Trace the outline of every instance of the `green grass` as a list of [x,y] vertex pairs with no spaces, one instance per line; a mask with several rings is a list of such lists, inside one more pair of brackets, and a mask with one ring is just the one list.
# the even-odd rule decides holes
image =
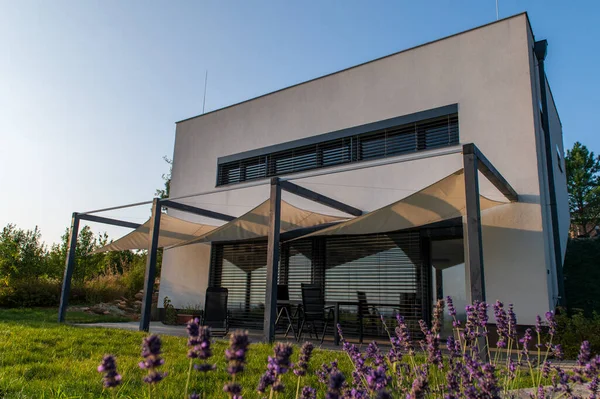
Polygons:
[[[117,398],[148,398],[147,387],[142,383],[143,371],[136,366],[140,359],[140,344],[145,333],[120,330],[60,325],[56,323],[57,311],[45,309],[0,309],[0,398],[111,398],[110,392],[102,389],[101,375],[95,370],[104,354],[109,353],[116,355],[120,372],[123,376],[123,384],[117,389]],[[165,364],[162,369],[170,374],[158,386],[153,398],[182,398],[189,362],[187,356],[186,338],[165,336],[163,340]],[[238,380],[244,388],[244,398],[260,398],[255,390],[258,379],[265,369],[267,358],[272,352],[271,346],[263,344],[252,344],[248,355],[249,362],[245,373]],[[192,386],[197,388],[206,387],[208,398],[227,398],[221,389],[227,377],[223,352],[228,343],[218,340],[214,346],[214,358],[217,364],[217,370],[208,374],[204,382],[196,371],[193,375]],[[345,375],[350,376],[351,366],[344,352],[316,350],[311,365],[311,369],[304,382],[314,387],[319,384],[313,371],[322,363],[338,359]],[[106,316],[98,316],[81,313],[69,313],[67,319],[72,322],[115,321]],[[289,372],[283,379],[288,389],[278,398],[291,398],[295,396],[296,376]],[[298,359],[296,349],[292,361]]]
[[[146,334],[132,331],[57,324],[57,311],[52,309],[0,309],[0,398],[74,398],[112,398],[111,392],[102,389],[102,377],[96,370],[104,354],[116,354],[119,372],[123,375],[123,383],[116,391],[116,397],[137,399],[148,398],[147,386],[141,381],[145,373],[136,366],[140,360],[140,343]],[[188,366],[186,338],[162,336],[165,365],[161,368],[169,374],[156,388],[152,398],[183,398]],[[213,349],[217,370],[206,374],[204,381],[199,373],[193,371],[191,388],[201,389],[207,393],[206,398],[229,398],[221,389],[229,377],[225,371],[226,365],[223,354],[228,342],[217,340]],[[248,399],[261,397],[255,390],[260,376],[265,370],[268,356],[272,354],[272,345],[252,344],[248,354],[248,364],[246,370],[238,379],[243,388],[243,396]],[[314,373],[321,364],[337,360],[341,370],[347,378],[351,378],[352,366],[345,353],[339,351],[315,350],[308,374],[303,380],[303,385],[321,388]],[[92,315],[81,312],[69,312],[66,319],[72,323],[124,321],[115,316]],[[295,398],[296,376],[289,372],[283,379],[287,389],[278,399]],[[532,386],[528,373],[525,369],[524,374],[516,381],[515,388]],[[418,363],[426,361],[420,354],[416,359]],[[298,351],[296,347],[292,360],[297,361]],[[324,392],[322,388],[318,397],[323,398]],[[443,380],[443,373],[436,378]]]

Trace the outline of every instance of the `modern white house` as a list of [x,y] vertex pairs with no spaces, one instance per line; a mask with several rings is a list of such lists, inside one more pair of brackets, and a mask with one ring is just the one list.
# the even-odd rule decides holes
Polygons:
[[[266,331],[265,339],[273,339],[277,284],[287,286],[290,303],[301,302],[301,284],[320,286],[326,304],[335,303],[338,321],[352,329],[350,318],[366,302],[384,316],[402,312],[408,319],[428,319],[435,299],[451,295],[459,308],[472,299],[513,303],[521,324],[535,324],[535,318],[562,302],[562,268],[569,228],[569,216],[561,124],[544,70],[547,42],[536,41],[526,12],[233,105],[177,122],[170,199],[186,206],[169,207],[167,216],[210,227],[175,245],[154,243],[165,248],[160,279],[159,305],[167,296],[176,308],[203,306],[207,286],[227,288],[231,325]],[[204,209],[216,214],[192,212],[188,209]],[[149,231],[161,230],[155,220]]]

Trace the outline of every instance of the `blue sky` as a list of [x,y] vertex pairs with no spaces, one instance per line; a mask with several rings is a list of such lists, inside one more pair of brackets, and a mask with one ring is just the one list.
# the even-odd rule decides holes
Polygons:
[[[329,1],[175,1],[56,1],[0,0],[0,193],[0,227],[12,222],[25,229],[40,226],[45,241],[56,242],[70,221],[71,212],[151,199],[167,168],[161,156],[172,154],[176,121],[201,113],[205,70],[209,71],[206,105],[208,111],[496,20],[495,0]],[[563,124],[566,147],[579,139],[598,154],[600,143],[597,127],[588,124],[600,107],[598,78],[600,26],[600,1],[499,0],[500,18],[528,10],[536,39],[548,39],[547,72]],[[148,216],[148,207],[111,213],[115,216],[141,222]],[[114,236],[121,230],[94,226],[95,231],[106,230]]]

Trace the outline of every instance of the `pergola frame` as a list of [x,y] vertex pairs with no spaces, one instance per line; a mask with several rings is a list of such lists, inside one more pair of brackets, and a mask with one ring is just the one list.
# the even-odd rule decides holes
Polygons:
[[[519,196],[499,172],[473,143],[462,145],[465,186],[466,212],[463,235],[465,250],[465,271],[467,283],[467,300],[471,302],[475,300],[485,301],[485,295],[481,219],[479,197],[479,170],[510,202],[516,202]],[[263,341],[270,342],[275,339],[275,323],[277,311],[277,282],[279,259],[282,190],[354,216],[359,216],[363,214],[361,210],[291,182],[287,179],[275,177],[270,180],[270,206],[268,234],[264,329]],[[158,243],[162,208],[167,207],[190,213],[228,222],[236,217],[179,203],[174,200],[221,191],[229,191],[249,186],[245,185],[175,198],[160,199],[156,198],[152,201],[152,212],[149,235],[149,243],[144,284],[144,292],[139,331],[149,331],[152,298],[155,279]],[[75,252],[80,219],[124,227],[137,228],[139,224],[96,216],[89,213],[117,209],[117,207],[84,213],[73,213],[68,248],[58,320],[64,322],[75,261]],[[132,205],[148,204],[148,201]]]

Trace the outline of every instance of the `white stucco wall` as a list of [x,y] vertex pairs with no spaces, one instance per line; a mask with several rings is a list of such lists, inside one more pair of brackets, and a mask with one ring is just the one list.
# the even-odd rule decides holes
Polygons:
[[[522,323],[533,323],[536,314],[549,310],[551,301],[546,272],[546,256],[540,200],[540,187],[530,65],[530,32],[526,16],[522,14],[484,27],[457,35],[198,117],[177,124],[171,191],[172,197],[214,189],[218,157],[452,104],[459,104],[460,143],[474,142],[518,192],[521,202],[491,209],[483,215],[483,237],[486,289],[489,302],[498,299],[515,304]],[[461,167],[462,156],[456,154],[301,179],[297,183],[368,211],[405,197]],[[209,252],[191,247],[165,252],[160,297],[168,295],[176,306],[202,302],[208,274]],[[184,202],[239,216],[268,197],[268,188],[263,186],[193,198]],[[308,209],[327,211],[322,207],[287,195],[283,198]],[[498,196],[484,181],[481,191]],[[175,214],[193,220],[201,219]]]

